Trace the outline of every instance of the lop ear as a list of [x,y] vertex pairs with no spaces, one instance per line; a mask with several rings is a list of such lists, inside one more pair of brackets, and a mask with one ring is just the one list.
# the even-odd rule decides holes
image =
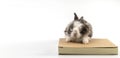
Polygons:
[[74,13],[74,20],[78,20],[78,17],[76,13]]

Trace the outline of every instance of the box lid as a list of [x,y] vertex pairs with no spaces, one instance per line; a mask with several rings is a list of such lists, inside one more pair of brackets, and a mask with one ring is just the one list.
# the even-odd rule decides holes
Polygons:
[[94,38],[90,40],[91,41],[87,44],[78,43],[72,42],[67,42],[66,43],[65,38],[60,38],[59,43],[59,45],[57,46],[62,47],[67,47],[80,48],[86,48],[84,47],[90,48],[88,47],[92,48],[90,47],[101,48],[112,48],[117,47],[117,46],[107,39]]

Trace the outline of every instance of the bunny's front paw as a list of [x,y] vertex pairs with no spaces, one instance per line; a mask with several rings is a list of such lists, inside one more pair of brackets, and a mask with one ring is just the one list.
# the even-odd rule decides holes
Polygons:
[[89,41],[90,37],[84,37],[82,42],[85,44],[89,43]]
[[66,36],[66,42],[70,42],[71,40],[69,36]]

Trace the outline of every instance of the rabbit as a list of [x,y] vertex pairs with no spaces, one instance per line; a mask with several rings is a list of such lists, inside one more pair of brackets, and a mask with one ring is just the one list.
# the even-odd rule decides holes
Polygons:
[[74,20],[68,24],[64,31],[65,36],[66,40],[66,42],[77,42],[85,44],[89,43],[89,42],[91,39],[93,33],[91,24],[89,23],[85,20],[84,20],[83,16],[81,16],[80,20],[75,12],[74,14]]

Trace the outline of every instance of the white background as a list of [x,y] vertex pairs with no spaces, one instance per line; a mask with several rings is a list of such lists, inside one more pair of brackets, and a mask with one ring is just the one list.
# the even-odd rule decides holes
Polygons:
[[112,58],[116,58],[120,57],[119,55],[58,55],[57,46],[58,48],[58,42],[59,38],[64,37],[64,30],[68,23],[72,21],[73,19],[73,13],[75,12],[77,13],[79,17],[84,16],[84,19],[91,23],[93,27],[94,34],[93,37],[102,38],[107,38],[113,42],[118,46],[120,46],[120,22],[120,0],[0,0],[0,58],[40,58],[44,57],[49,58],[63,58],[67,57],[72,58],[97,58],[95,57],[102,58],[108,58],[106,57]]

